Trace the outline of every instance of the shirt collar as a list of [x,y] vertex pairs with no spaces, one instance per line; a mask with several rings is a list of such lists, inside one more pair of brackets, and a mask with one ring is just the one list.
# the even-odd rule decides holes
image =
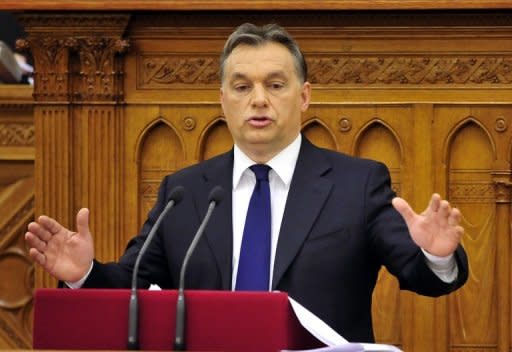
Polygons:
[[[272,169],[279,178],[286,186],[290,185],[298,157],[302,138],[300,133],[296,139],[280,152],[269,161],[266,164],[272,168]],[[234,149],[233,184],[233,189],[237,188],[244,172],[251,166],[256,163],[252,160],[235,144]]]

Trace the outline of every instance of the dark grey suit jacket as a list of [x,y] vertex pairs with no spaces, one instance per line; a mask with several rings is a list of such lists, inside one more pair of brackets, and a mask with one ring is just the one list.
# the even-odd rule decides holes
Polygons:
[[[278,241],[272,284],[274,290],[285,291],[350,341],[373,341],[371,317],[371,300],[379,269],[383,265],[398,278],[401,289],[411,290],[423,295],[436,296],[448,293],[463,285],[468,275],[467,257],[461,246],[455,254],[459,270],[458,280],[450,284],[444,283],[427,267],[423,253],[413,242],[402,218],[390,204],[394,194],[390,187],[390,177],[387,169],[382,163],[355,158],[339,153],[317,148],[304,137],[289,192]],[[169,191],[180,184],[186,188],[184,199],[167,215],[141,263],[140,282],[143,288],[154,282],[163,288],[177,288],[180,268],[187,249],[207,208],[207,196],[214,186],[221,185],[227,193],[213,214],[202,238],[190,262],[186,279],[186,288],[230,290],[232,271],[232,185],[233,151],[167,176],[161,184],[158,199],[139,235],[131,240],[119,263],[102,264],[97,261],[84,287],[130,287],[131,272],[138,252],[152,225],[165,205]]]

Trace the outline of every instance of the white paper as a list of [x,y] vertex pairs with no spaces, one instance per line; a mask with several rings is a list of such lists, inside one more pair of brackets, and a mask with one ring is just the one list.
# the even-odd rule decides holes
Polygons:
[[294,311],[299,321],[303,327],[307,330],[316,338],[327,346],[334,346],[348,344],[349,342],[335,331],[318,317],[304,307],[299,303],[289,296],[289,300]]
[[365,351],[364,347],[360,344],[354,343],[346,343],[346,344],[335,346],[318,348],[303,350],[283,350],[280,352],[363,352]]
[[327,347],[318,348],[306,350],[296,350],[293,352],[362,352],[366,351],[381,352],[402,352],[397,346],[381,344],[359,343],[350,343],[319,318],[296,301],[290,297],[289,298],[290,304],[302,326],[307,330],[316,338],[327,346]]

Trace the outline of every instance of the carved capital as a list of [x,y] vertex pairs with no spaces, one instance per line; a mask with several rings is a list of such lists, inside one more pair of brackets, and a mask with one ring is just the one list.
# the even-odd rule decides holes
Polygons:
[[25,50],[30,49],[34,58],[35,65],[34,76],[34,97],[36,101],[65,101],[69,100],[69,74],[68,70],[69,54],[70,48],[76,46],[76,41],[71,38],[57,38],[48,36],[36,37],[32,36],[27,40],[18,40],[17,46]]
[[[121,39],[130,18],[129,14],[115,14],[85,13],[75,14],[49,13],[31,14],[21,14],[18,18],[29,35],[27,40],[21,40],[17,43],[17,47],[22,50],[30,50],[34,57],[35,66],[34,79],[34,96],[37,101],[54,101],[91,100],[108,101],[117,100],[123,94],[119,90],[119,77],[122,73],[115,60],[115,55],[124,52],[128,47],[128,43]],[[75,51],[80,59],[80,66],[75,63]]]
[[122,83],[121,80],[123,73],[119,65],[116,61],[116,55],[126,52],[129,46],[128,41],[115,38],[91,37],[77,39],[77,44],[76,48],[79,54],[80,60],[80,70],[77,75],[78,77],[77,88],[74,93],[74,99],[81,101],[118,101],[123,99]]

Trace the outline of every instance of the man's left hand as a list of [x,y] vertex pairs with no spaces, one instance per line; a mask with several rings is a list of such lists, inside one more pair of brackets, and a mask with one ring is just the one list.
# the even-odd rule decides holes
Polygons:
[[423,213],[417,214],[403,198],[395,197],[392,201],[393,206],[404,218],[410,233],[415,243],[429,253],[436,256],[445,257],[453,253],[456,249],[465,230],[460,226],[461,214],[457,208],[452,208],[448,201],[441,199],[440,194],[433,194],[430,203]]

